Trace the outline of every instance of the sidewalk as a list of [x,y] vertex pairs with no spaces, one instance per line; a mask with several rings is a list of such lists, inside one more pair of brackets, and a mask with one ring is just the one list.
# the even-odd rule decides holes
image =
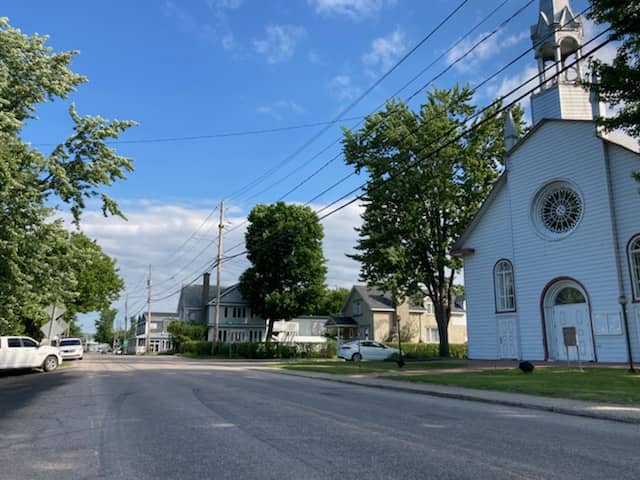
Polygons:
[[276,374],[294,376],[354,385],[427,395],[437,397],[458,399],[545,411],[569,415],[636,424],[640,424],[640,406],[606,403],[590,402],[496,391],[482,390],[425,383],[421,384],[382,379],[367,375],[340,375],[303,371],[296,371],[263,367],[253,369]]

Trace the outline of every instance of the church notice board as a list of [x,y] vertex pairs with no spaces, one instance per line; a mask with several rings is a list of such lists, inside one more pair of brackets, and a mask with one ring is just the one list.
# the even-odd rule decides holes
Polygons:
[[562,330],[564,342],[565,347],[577,347],[578,343],[577,342],[576,327],[563,327]]
[[621,314],[617,312],[615,313],[596,313],[593,315],[595,335],[623,335],[622,327]]

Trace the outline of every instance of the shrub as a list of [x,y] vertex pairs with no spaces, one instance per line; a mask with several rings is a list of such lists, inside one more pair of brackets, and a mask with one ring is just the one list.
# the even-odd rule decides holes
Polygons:
[[181,343],[180,346],[179,353],[183,353],[199,355],[207,355],[211,353],[212,343],[208,341],[200,340],[188,340]]
[[[217,343],[217,354],[231,358],[262,359],[316,358],[334,358],[337,354],[337,345],[330,341],[325,343],[309,343],[285,344],[274,342],[268,344],[261,342]],[[211,351],[211,342],[201,341],[192,341],[188,340],[179,344],[178,352],[181,353],[201,355],[208,355]]]
[[[439,345],[436,343],[403,343],[402,348],[403,354],[405,359],[413,360],[434,359],[439,358]],[[449,358],[462,359],[467,359],[467,343],[464,344],[450,344],[449,347],[450,354]],[[397,343],[388,343],[387,345],[391,347],[397,348]]]

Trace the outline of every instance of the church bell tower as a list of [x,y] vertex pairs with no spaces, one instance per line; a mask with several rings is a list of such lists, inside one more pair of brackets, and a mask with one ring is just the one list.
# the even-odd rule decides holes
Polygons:
[[544,118],[593,120],[593,112],[589,93],[580,83],[584,78],[582,53],[583,29],[581,18],[573,13],[568,0],[539,0],[538,24],[531,26],[531,37],[538,66],[539,76],[539,89],[531,96],[532,118],[534,125]]

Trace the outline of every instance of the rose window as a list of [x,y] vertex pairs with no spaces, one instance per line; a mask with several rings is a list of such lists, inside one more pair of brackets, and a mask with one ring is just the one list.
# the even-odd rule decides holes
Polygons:
[[579,193],[573,188],[565,182],[554,182],[541,190],[536,197],[533,207],[533,212],[534,222],[538,227],[538,231],[551,239],[558,239],[568,234],[575,229],[582,217],[583,213],[583,202]]

